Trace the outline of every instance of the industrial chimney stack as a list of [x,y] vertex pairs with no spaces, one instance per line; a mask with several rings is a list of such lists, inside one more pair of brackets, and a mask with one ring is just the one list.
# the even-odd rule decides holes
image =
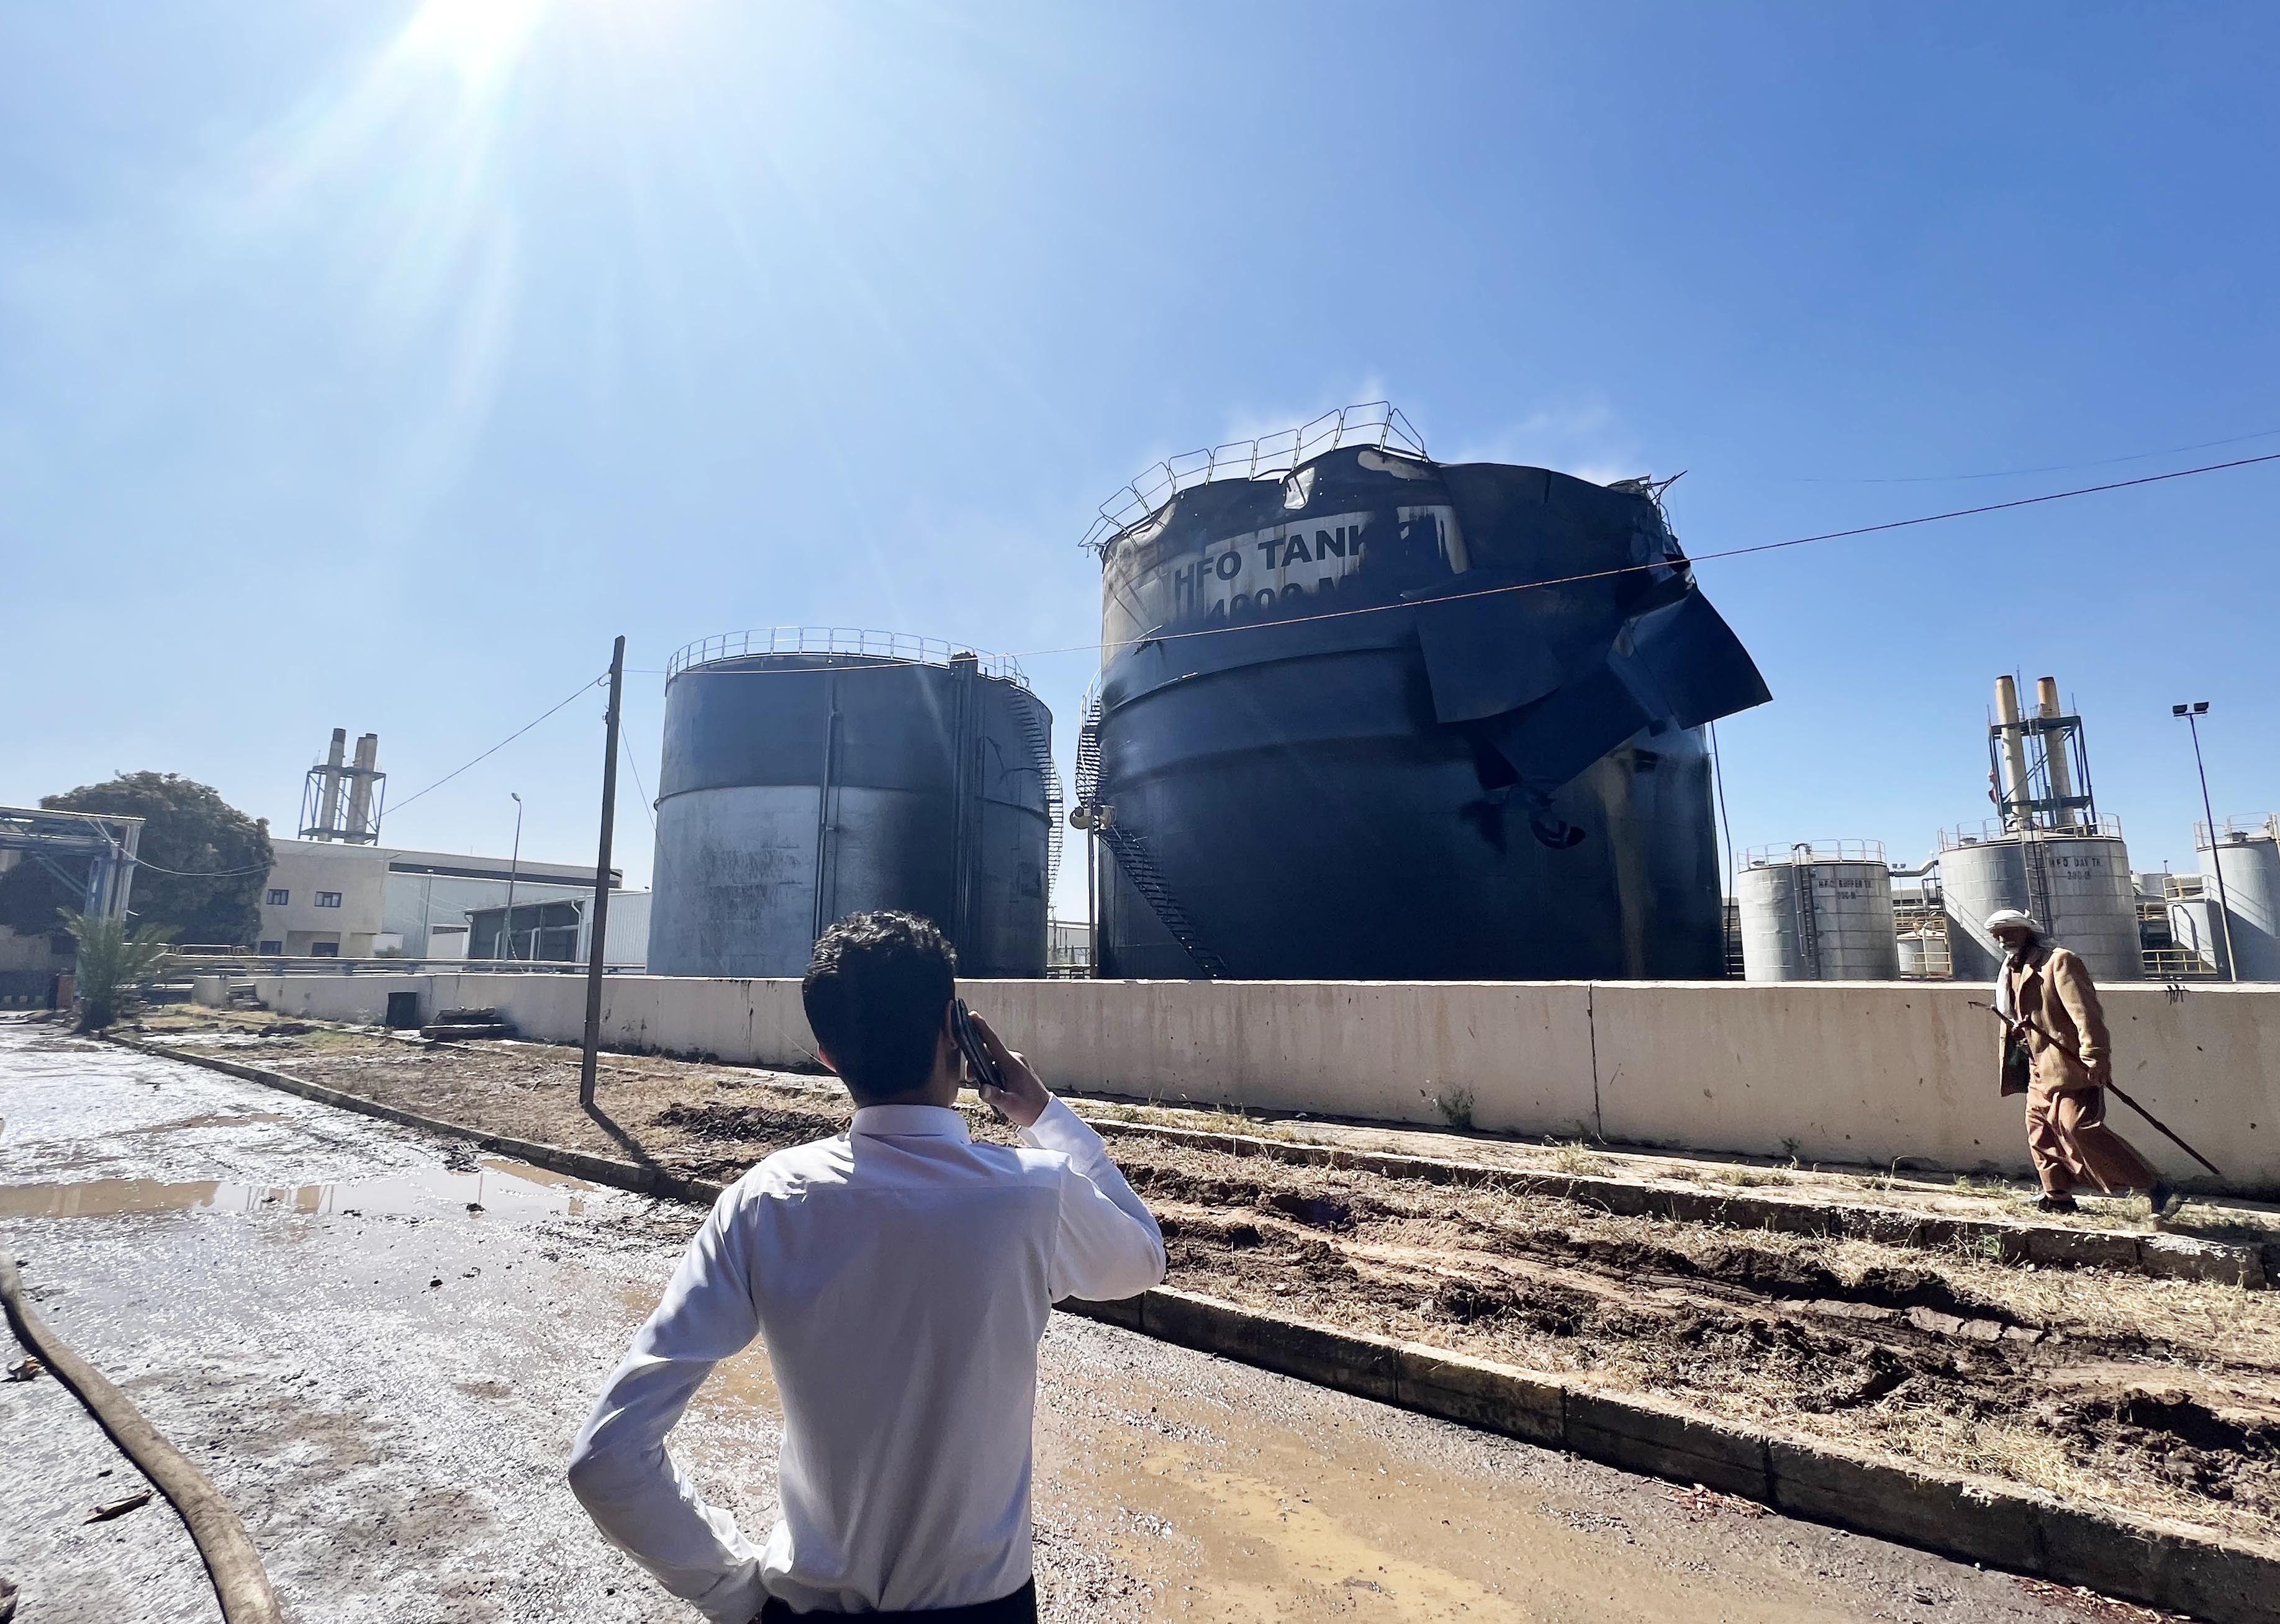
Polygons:
[[345,839],[352,843],[368,843],[376,838],[376,829],[371,826],[378,735],[368,733],[359,738],[356,750]]
[[1999,820],[1983,827],[1941,831],[1938,863],[1953,969],[1959,980],[1991,980],[2003,955],[1983,922],[1995,909],[2017,909],[2034,916],[2050,937],[2081,955],[2101,982],[2141,980],[2145,974],[2135,882],[2119,826],[2097,815],[2081,717],[2066,711],[2054,677],[2037,679],[2031,713],[2023,709],[2018,680],[2007,674],[1996,680],[1994,717],[1988,729],[1990,779],[1996,784]]
[[[376,767],[378,735],[370,732],[358,739],[352,765],[344,764],[347,738],[346,728],[334,728],[325,762],[309,768],[304,786],[300,834],[303,839],[368,844],[377,842],[382,800],[380,791],[387,775]],[[345,822],[343,816],[343,790],[346,795]]]

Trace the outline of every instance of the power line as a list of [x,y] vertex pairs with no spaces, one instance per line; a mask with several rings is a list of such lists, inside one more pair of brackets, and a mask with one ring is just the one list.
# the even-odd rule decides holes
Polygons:
[[1766,482],[1828,484],[1875,484],[1953,482],[2014,477],[2044,473],[2076,471],[2266,439],[2280,434],[2280,427],[2276,429],[2076,463],[1946,475],[1844,477],[1840,476],[1769,476]]
[[137,870],[146,869],[173,877],[198,878],[233,877],[249,874],[267,873],[273,865],[261,865],[220,871],[174,871],[138,857],[128,858],[116,841],[112,840],[114,849],[119,851],[120,860],[127,862]]
[[[2149,475],[1694,555],[1679,562],[1691,565],[1760,554],[2022,508],[2280,461],[2280,451]],[[1398,601],[1262,621],[1159,633],[1116,645],[1093,643],[1021,651],[1013,658],[1036,658],[1133,646],[1144,642],[1166,642],[1328,621],[1415,607],[1413,602]],[[1433,604],[1456,602],[1604,580],[1671,566],[1669,560],[1657,560],[1530,581],[1517,582],[1436,597]],[[474,758],[389,809],[397,812],[482,761],[608,679],[597,678]],[[751,668],[707,675],[779,675],[835,668],[824,666]],[[633,770],[653,833],[656,820],[637,765]],[[926,665],[920,660],[885,659],[866,665]],[[631,763],[631,746],[620,738]]]
[[[1422,600],[1402,600],[1325,611],[1318,613],[1149,634],[1113,644],[1101,643],[1016,651],[1009,658],[1028,659],[1134,647],[1145,643],[1163,643],[1323,622],[1414,608],[1422,601],[1438,604],[1594,581],[1655,569],[1745,557],[2028,507],[2279,461],[2280,451],[2213,464],[1782,540],[1529,581],[1513,582]],[[781,675],[828,668],[820,666],[752,668],[705,673],[708,677]],[[881,665],[925,665],[925,660],[892,659],[876,662]]]
[[585,684],[543,713],[480,754],[411,796],[383,810],[399,813],[405,807],[451,781],[520,737],[607,680],[606,674]]
[[657,831],[654,811],[636,762],[629,737],[621,731],[620,737],[620,749],[628,766],[631,771],[642,798],[642,806],[652,829],[653,837]]
[[[1689,565],[1753,555],[2035,505],[2280,460],[2280,451],[2197,467],[1828,532],[1693,555],[1681,561]],[[1236,626],[1205,627],[1182,632],[1167,632],[1131,639],[1117,647],[1249,630],[1264,626],[1282,627],[1352,617],[1418,606],[1411,601],[1398,601]],[[1436,597],[1428,601],[1439,604],[1592,581],[1668,566],[1670,560],[1658,560],[1537,581],[1514,583]],[[1094,643],[1065,649],[1026,651],[1015,658],[1034,658],[1112,646]]]

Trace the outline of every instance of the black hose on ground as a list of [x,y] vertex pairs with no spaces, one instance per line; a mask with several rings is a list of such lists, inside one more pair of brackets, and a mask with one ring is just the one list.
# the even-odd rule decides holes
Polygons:
[[282,1613],[258,1555],[237,1514],[210,1479],[147,1421],[127,1397],[71,1350],[23,1300],[19,1277],[12,1259],[0,1256],[0,1305],[18,1341],[77,1397],[106,1433],[180,1514],[208,1569],[227,1624],[282,1624]]

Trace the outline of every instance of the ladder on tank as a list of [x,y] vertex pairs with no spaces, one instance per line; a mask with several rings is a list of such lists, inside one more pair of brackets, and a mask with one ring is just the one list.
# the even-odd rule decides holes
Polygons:
[[1809,970],[1809,979],[1819,980],[1824,978],[1820,941],[1817,900],[1814,894],[1812,865],[1805,859],[1810,856],[1810,849],[1793,850],[1791,872],[1795,881],[1792,889],[1793,909],[1801,958]]
[[1099,735],[1101,704],[1097,696],[1090,701],[1080,735],[1076,767],[1076,787],[1080,805],[1086,809],[1094,831],[1105,842],[1120,869],[1205,979],[1222,979],[1229,974],[1224,961],[1205,943],[1162,876],[1138,835],[1117,820],[1112,808],[1103,820],[1098,796],[1101,755]]

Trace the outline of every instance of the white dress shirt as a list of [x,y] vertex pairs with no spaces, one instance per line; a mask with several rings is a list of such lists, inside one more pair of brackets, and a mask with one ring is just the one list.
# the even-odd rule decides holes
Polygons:
[[[1029,1475],[1037,1344],[1058,1298],[1120,1299],[1159,1284],[1167,1266],[1159,1229],[1089,1127],[1055,1098],[1016,1149],[972,1143],[957,1111],[919,1104],[859,1108],[847,1135],[774,1153],[721,1195],[575,1441],[568,1474],[574,1493],[608,1538],[717,1624],[748,1624],[771,1594],[805,1612],[904,1611],[967,1605],[1013,1592],[1031,1578]],[[724,1512],[706,1505],[663,1443],[712,1366],[764,1336],[784,1413],[777,1523],[757,1550]]]

